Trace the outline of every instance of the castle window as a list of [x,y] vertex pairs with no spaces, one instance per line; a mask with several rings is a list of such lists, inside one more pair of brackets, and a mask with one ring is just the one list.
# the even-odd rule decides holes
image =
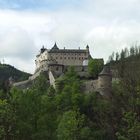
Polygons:
[[56,58],[57,60],[57,57]]
[[63,58],[66,59],[66,57]]
[[59,67],[56,67],[57,72],[59,69]]
[[81,59],[79,56],[79,61]]
[[70,59],[70,57],[67,58]]
[[62,59],[62,57],[59,58]]
[[76,60],[76,57],[75,58]]

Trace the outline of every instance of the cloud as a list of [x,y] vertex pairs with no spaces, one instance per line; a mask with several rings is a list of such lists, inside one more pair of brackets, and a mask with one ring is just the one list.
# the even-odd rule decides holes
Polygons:
[[[77,48],[80,46],[85,49],[86,44],[89,44],[92,56],[95,57],[102,57],[106,60],[108,59],[108,55],[110,55],[113,51],[117,51],[125,47],[127,47],[140,40],[139,39],[140,31],[139,32],[140,27],[139,22],[135,19],[127,20],[123,20],[119,18],[114,17],[114,19],[107,18],[105,19],[97,16],[98,14],[95,17],[93,13],[89,13],[78,11],[80,12],[75,13],[75,11],[65,11],[65,13],[63,12],[55,13],[57,14],[53,17],[57,17],[56,24],[53,31],[50,33],[50,37],[56,40],[61,44],[62,44],[66,47],[71,48]],[[59,15],[58,17],[56,16]]]
[[55,40],[60,48],[66,47],[67,48],[85,48],[86,45],[89,44],[91,53],[93,57],[102,57],[106,60],[113,51],[117,51],[127,46],[129,46],[139,40],[140,32],[140,26],[139,24],[140,20],[139,9],[140,0],[108,0],[104,1],[100,0],[73,0],[68,2],[67,0],[46,0],[36,1],[38,0],[20,1],[14,0],[8,4],[7,1],[0,0],[0,5],[3,1],[0,12],[0,20],[1,18],[0,27],[0,49],[1,47],[0,55],[0,59],[4,58],[7,59],[7,63],[9,63],[25,71],[33,72],[35,68],[34,63],[35,56],[43,44],[48,48],[52,47]]
[[5,57],[9,56],[10,57],[14,57],[14,56],[18,57],[22,59],[26,59],[26,60],[30,59],[31,56],[32,58],[32,53],[29,52],[34,52],[35,48],[34,49],[34,44],[33,42],[26,31],[19,29],[15,29],[17,28],[13,29],[12,30],[7,32],[4,37],[1,37],[1,47],[4,47],[1,50],[0,54],[3,58],[5,55]]
[[[7,59],[6,63],[11,62],[10,64],[15,65],[13,66],[21,68],[17,64],[21,62],[23,64],[27,65],[27,62],[31,61],[35,56],[38,52],[38,51],[41,46],[40,46],[43,42],[42,35],[44,32],[46,33],[50,31],[51,30],[51,26],[48,27],[50,21],[49,16],[45,13],[36,13],[29,11],[19,11],[21,12],[10,10],[0,10],[0,20],[1,18],[0,27],[0,31],[1,29],[0,36],[0,49],[1,47],[0,56],[0,60],[4,59],[3,58]],[[34,61],[32,61],[32,64],[33,68],[30,67],[30,70],[29,72],[33,72],[35,68],[34,67]],[[29,68],[23,66],[24,71],[28,71],[29,69]],[[9,61],[10,59],[14,61]],[[44,39],[45,41],[45,36]]]

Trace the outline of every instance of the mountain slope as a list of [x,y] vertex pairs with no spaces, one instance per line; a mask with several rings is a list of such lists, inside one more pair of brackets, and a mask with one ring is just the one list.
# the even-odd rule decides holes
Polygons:
[[20,81],[28,79],[29,76],[31,76],[31,74],[24,72],[21,71],[17,69],[10,65],[4,64],[0,64],[0,88],[3,84],[4,83],[11,77],[17,82],[18,81]]

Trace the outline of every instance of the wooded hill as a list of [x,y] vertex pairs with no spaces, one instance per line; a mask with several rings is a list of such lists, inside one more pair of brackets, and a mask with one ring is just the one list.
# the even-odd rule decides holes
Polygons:
[[16,82],[19,81],[25,80],[28,79],[28,78],[31,74],[21,71],[17,69],[10,65],[6,64],[0,64],[0,88],[2,88],[5,82],[8,81],[8,80],[11,76]]

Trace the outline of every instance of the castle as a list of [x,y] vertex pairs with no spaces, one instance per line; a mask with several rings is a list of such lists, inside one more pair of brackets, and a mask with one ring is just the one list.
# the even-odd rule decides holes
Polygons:
[[[27,88],[31,84],[33,80],[41,74],[39,73],[45,72],[48,76],[50,84],[51,85],[55,88],[55,83],[56,79],[63,75],[68,69],[71,65],[80,77],[86,77],[88,74],[88,62],[91,57],[89,49],[89,48],[88,44],[85,49],[69,49],[63,48],[65,49],[59,49],[56,43],[55,43],[53,47],[51,49],[47,49],[43,46],[40,51],[36,58],[35,62],[36,66],[35,72],[28,80],[12,84],[15,86],[21,88]],[[103,71],[99,74],[98,79],[94,80],[89,80],[84,81],[83,88],[86,92],[98,91],[102,95],[107,95],[110,93],[111,87],[111,75],[109,69],[110,68],[104,67]],[[103,59],[98,59],[101,61],[103,61]]]
[[78,66],[87,65],[87,60],[88,60],[90,56],[89,51],[89,47],[87,44],[86,49],[64,49],[66,48],[62,49],[59,49],[57,45],[56,46],[56,42],[55,45],[50,49],[43,48],[45,47],[43,46],[40,51],[40,52],[36,57],[35,64],[36,62],[36,67],[37,71],[40,67],[42,67],[46,64],[54,64],[66,66]]

